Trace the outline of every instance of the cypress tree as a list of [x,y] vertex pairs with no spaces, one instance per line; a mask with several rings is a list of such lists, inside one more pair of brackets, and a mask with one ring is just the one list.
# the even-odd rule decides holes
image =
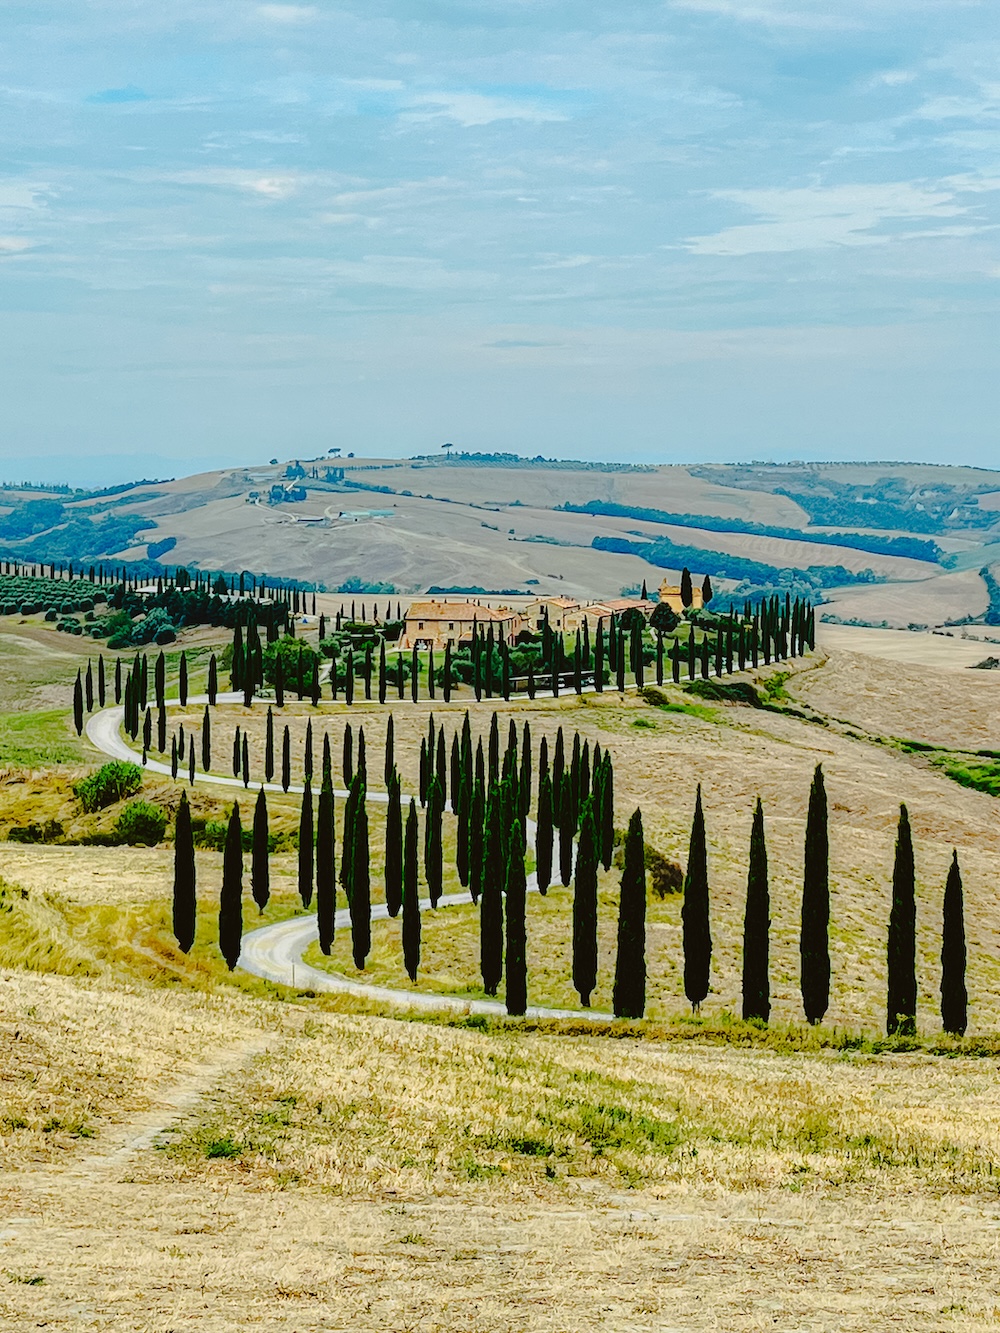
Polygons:
[[73,709],[74,725],[78,736],[82,735],[84,715],[84,707],[82,678],[80,669],[78,669],[73,691]]
[[693,595],[692,580],[689,568],[685,567],[682,570],[680,586],[680,595],[683,607],[687,609],[693,604]]
[[97,685],[99,706],[103,709],[106,701],[106,686],[105,667],[103,655],[99,655],[98,664],[98,672]]
[[386,701],[387,689],[386,655],[385,646],[385,641],[384,637],[380,637],[379,646],[379,664],[378,668],[379,686],[379,701],[380,705],[384,705]]
[[218,671],[217,660],[214,652],[210,657],[209,661],[207,691],[209,703],[213,708],[216,704],[218,689]]
[[173,907],[173,931],[179,947],[185,953],[189,952],[194,943],[196,928],[196,880],[195,857],[190,811],[186,792],[182,791],[175,824]]
[[329,780],[332,786],[332,758],[330,740],[328,732],[324,731],[322,757],[322,781]]
[[553,851],[553,820],[551,779],[546,767],[542,772],[539,780],[536,819],[535,851],[536,855],[536,876],[539,892],[545,895],[551,882]]
[[164,753],[166,749],[167,727],[167,715],[165,706],[161,705],[157,711],[157,749],[160,754]]
[[418,838],[417,817],[415,801],[411,798],[406,823],[403,866],[402,909],[402,941],[404,965],[411,981],[416,981],[420,957],[421,926],[418,887]]
[[829,854],[827,801],[822,767],[818,765],[815,771],[810,794],[805,840],[805,856],[800,938],[801,990],[805,1015],[809,1023],[816,1024],[823,1019],[829,1004],[830,964],[828,936],[829,918]]
[[497,715],[495,711],[492,716],[488,744],[488,779],[490,786],[499,781],[500,772],[499,757],[499,732]]
[[188,770],[189,782],[193,787],[195,780],[195,751],[193,742],[188,746],[189,761]]
[[597,936],[598,862],[597,837],[592,802],[589,798],[585,805],[576,860],[573,909],[573,961],[572,966],[573,984],[579,995],[582,1006],[589,1009],[591,996],[597,982],[598,945]]
[[394,747],[394,715],[390,712],[388,716],[386,734],[384,768],[384,779],[387,790],[390,788],[395,772]]
[[240,955],[242,932],[242,832],[238,802],[234,804],[227,829],[223,857],[223,876],[220,897],[219,922],[219,947],[230,971],[234,969]]
[[[275,671],[274,689],[275,691],[275,705],[279,708],[283,708],[284,702],[284,659],[280,652],[276,654],[274,667]],[[335,661],[333,669],[335,671]]]
[[234,731],[232,754],[232,773],[233,777],[238,777],[240,771],[241,759],[241,748],[240,744],[241,732],[239,724],[237,724]]
[[559,821],[559,858],[561,883],[568,887],[573,875],[573,841],[579,824],[573,807],[572,788],[568,779],[561,784],[561,794],[558,811]]
[[[482,778],[478,773],[473,783],[469,820],[468,883],[473,903],[478,903],[481,893],[484,869],[484,850],[486,807],[484,783]],[[481,741],[477,757],[482,757]]]
[[342,770],[344,785],[346,789],[350,789],[354,775],[353,744],[353,731],[349,721],[345,727],[343,739]]
[[268,839],[268,817],[265,793],[261,786],[256,801],[253,825],[251,884],[253,897],[262,913],[270,897]]
[[484,987],[488,995],[495,995],[502,977],[503,961],[503,887],[506,867],[503,852],[502,815],[501,799],[498,787],[494,785],[491,789],[487,803],[481,882],[480,931],[481,970]]
[[314,770],[313,760],[314,756],[313,745],[313,740],[312,719],[310,718],[307,723],[304,747],[304,777],[311,782],[313,776]]
[[763,809],[759,796],[756,803],[751,836],[743,941],[742,1016],[745,1021],[755,1019],[767,1023],[770,1015],[769,946],[770,908],[768,866]]
[[512,1016],[523,1016],[527,1006],[526,936],[526,879],[522,847],[523,843],[520,820],[515,818],[511,831],[505,878],[506,908],[506,985],[505,994],[507,1013]]
[[287,793],[290,785],[291,777],[291,747],[289,727],[286,723],[283,730],[282,747],[281,784],[283,791]]
[[887,1005],[886,1028],[888,1035],[913,1036],[916,1030],[916,1005],[917,999],[916,960],[915,871],[912,837],[907,807],[901,804],[898,824],[887,947]]
[[[179,768],[179,759],[176,734],[171,737],[171,745],[170,768],[172,780],[176,780]],[[145,760],[146,752],[148,748],[144,742],[143,755]]]
[[613,995],[614,1015],[621,1018],[638,1019],[644,1016],[646,977],[645,940],[646,892],[644,837],[641,812],[637,809],[631,817],[624,845],[624,860],[620,891],[616,968]]
[[242,738],[242,750],[241,759],[243,783],[245,788],[249,785],[249,754],[247,733],[244,731]]
[[389,916],[396,917],[402,904],[403,882],[403,833],[401,789],[397,775],[393,772],[389,780],[389,800],[387,808],[384,869],[385,899]]
[[453,733],[450,753],[450,773],[449,777],[450,797],[450,802],[446,800],[446,808],[449,804],[451,809],[457,815],[459,800],[459,794],[461,783],[461,755],[459,734],[457,730]]
[[941,956],[942,970],[940,990],[943,1031],[952,1035],[965,1036],[968,1019],[967,1010],[968,1000],[965,977],[967,960],[964,921],[963,887],[957,852],[953,852],[953,857],[946,884],[944,899]]
[[310,778],[305,778],[300,814],[298,853],[298,889],[303,906],[309,907],[313,893],[314,842],[313,835],[313,808]]
[[705,826],[700,783],[697,789],[696,803],[691,832],[682,911],[685,992],[694,1013],[699,1012],[701,1003],[708,994],[712,946],[709,915],[709,893]]
[[443,879],[442,818],[444,800],[441,778],[436,772],[429,783],[425,821],[424,856],[425,876],[432,908],[436,908],[442,893]]
[[179,682],[178,686],[180,703],[181,707],[186,707],[188,696],[188,670],[186,652],[182,650],[179,663]]
[[524,825],[530,810],[532,795],[532,775],[533,763],[530,725],[526,720],[523,726],[521,745],[521,762],[519,784],[520,816]]
[[353,824],[352,863],[352,890],[349,903],[352,926],[352,943],[355,966],[360,970],[364,969],[366,960],[371,947],[371,917],[369,827],[366,804],[366,791],[363,775],[360,771],[354,776],[357,794]]
[[120,704],[122,699],[122,669],[120,656],[116,656],[114,675],[114,685],[115,701],[116,705]]
[[316,900],[317,924],[320,948],[324,955],[329,956],[334,939],[336,903],[335,836],[334,795],[330,773],[325,773],[322,781],[318,804],[316,850]]
[[264,771],[266,783],[271,783],[274,775],[274,721],[272,709],[269,704],[267,711],[266,720]]
[[411,698],[413,703],[418,702],[419,692],[419,658],[415,645],[412,651],[411,666]]

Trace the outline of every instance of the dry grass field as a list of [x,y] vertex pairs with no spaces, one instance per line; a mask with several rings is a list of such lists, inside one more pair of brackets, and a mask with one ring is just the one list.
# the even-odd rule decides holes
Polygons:
[[[881,659],[876,641],[855,654],[833,648],[772,682],[775,711],[704,702],[670,689],[663,707],[615,695],[498,703],[501,721],[530,719],[534,743],[561,725],[609,748],[615,759],[618,823],[640,804],[651,843],[683,862],[696,782],[703,783],[708,821],[714,945],[712,990],[700,1022],[689,1019],[680,986],[679,898],[650,904],[651,1018],[641,1025],[512,1022],[391,1014],[353,998],[313,996],[227,972],[212,942],[221,857],[199,852],[199,940],[187,959],[169,938],[171,848],[0,845],[0,1326],[14,1330],[366,1330],[489,1333],[694,1329],[987,1330],[1000,1323],[993,1276],[1000,1211],[1000,1046],[1000,927],[994,886],[1000,839],[994,798],[958,786],[926,756],[879,741],[905,737],[948,748],[999,748],[994,675]],[[799,1024],[797,918],[806,799],[814,764],[823,762],[831,803],[833,992],[827,1027],[812,1031]],[[910,1049],[879,1046],[884,1000],[884,948],[895,819],[906,799],[917,835],[919,1039]],[[736,1022],[747,840],[755,795],[765,800],[772,874],[772,1027],[765,1033]],[[963,858],[969,943],[970,1040],[941,1041],[935,1004],[942,886],[953,845]],[[475,922],[463,908],[424,915],[424,986],[475,990]],[[568,894],[529,903],[529,998],[566,1001]],[[376,705],[287,707],[298,756],[308,716],[332,738],[337,772],[344,722],[365,723],[373,785],[379,786],[385,718]],[[70,809],[72,773],[101,758],[72,736],[73,765],[58,778],[16,765],[0,792],[19,820],[57,800]],[[76,665],[30,651],[17,669],[34,718],[57,700],[31,693]],[[428,705],[395,707],[397,757],[411,788]],[[608,1005],[617,873],[602,878],[600,1008]],[[212,734],[223,772],[227,727],[248,725],[258,763],[264,709],[218,708]],[[268,921],[296,911],[294,855],[275,855]],[[395,980],[397,923],[377,926],[372,978]],[[194,787],[195,810],[221,815],[237,792]],[[270,801],[274,829],[295,827],[297,797]],[[372,807],[373,885],[378,889],[383,815]],[[149,796],[170,805],[178,795],[167,779],[147,777]],[[465,707],[434,707],[450,733]],[[341,931],[333,964],[354,976]]]

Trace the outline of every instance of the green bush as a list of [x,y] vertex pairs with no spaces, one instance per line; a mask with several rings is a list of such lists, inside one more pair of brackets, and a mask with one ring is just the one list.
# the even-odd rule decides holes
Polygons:
[[90,813],[106,807],[137,792],[141,786],[142,776],[140,767],[135,763],[123,761],[110,761],[95,772],[75,785],[74,791],[86,812]]
[[142,799],[138,799],[127,804],[119,816],[115,826],[116,834],[122,842],[132,845],[154,846],[163,838],[167,823],[167,814],[161,807]]

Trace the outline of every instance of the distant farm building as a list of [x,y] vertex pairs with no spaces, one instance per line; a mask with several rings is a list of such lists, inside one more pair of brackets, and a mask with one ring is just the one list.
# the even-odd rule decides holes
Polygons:
[[513,646],[524,623],[522,616],[510,608],[495,609],[469,602],[422,601],[412,603],[406,612],[404,631],[400,644],[404,648],[431,648],[443,650],[449,643],[453,648],[472,641],[474,627],[487,634],[492,626],[495,641],[502,639]]
[[[685,610],[681,594],[681,589],[679,585],[670,585],[664,579],[659,590],[660,602],[668,604],[675,613],[680,614]],[[701,582],[692,576],[692,596],[691,609],[701,609],[703,605],[703,594]]]
[[568,618],[581,610],[579,601],[563,596],[552,596],[550,597],[541,597],[529,603],[524,609],[524,616],[533,631],[541,631],[546,620],[553,631],[569,629]]

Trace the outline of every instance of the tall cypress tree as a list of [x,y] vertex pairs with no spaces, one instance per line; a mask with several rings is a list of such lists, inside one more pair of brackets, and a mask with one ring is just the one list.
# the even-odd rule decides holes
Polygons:
[[561,884],[568,886],[573,876],[573,843],[577,830],[577,817],[574,808],[572,787],[568,777],[562,782],[558,813],[559,821],[559,859]]
[[223,857],[223,877],[220,898],[219,921],[219,942],[220,950],[230,971],[234,969],[240,955],[242,932],[242,832],[238,802],[234,804],[227,829]]
[[953,852],[953,857],[946,884],[944,899],[941,958],[942,972],[940,985],[942,1022],[945,1033],[962,1036],[966,1033],[968,1018],[967,1010],[966,967],[967,957],[964,918],[963,887],[957,852]]
[[242,746],[241,761],[243,782],[245,789],[249,785],[249,759],[248,740],[247,733],[244,731],[242,738]]
[[597,983],[598,944],[597,939],[598,863],[597,833],[594,817],[592,800],[588,798],[585,804],[576,858],[573,911],[573,984],[579,995],[583,1007],[590,1007],[590,997]]
[[416,981],[420,957],[421,924],[418,885],[418,824],[415,801],[411,798],[406,822],[403,864],[402,915],[402,941],[404,965],[411,981]]
[[685,992],[694,1013],[699,1012],[701,1003],[708,994],[712,946],[709,915],[709,891],[705,826],[700,784],[699,783],[691,832],[682,911]]
[[506,911],[506,983],[505,994],[507,1013],[512,1016],[524,1015],[527,1005],[526,938],[526,879],[522,847],[523,843],[520,820],[515,818],[511,829],[505,877]]
[[551,882],[554,835],[551,779],[547,768],[542,770],[539,780],[536,819],[535,849],[536,857],[536,878],[540,894],[545,895]]
[[770,1015],[769,946],[770,909],[768,867],[763,809],[758,796],[751,834],[743,942],[742,1015],[744,1020],[755,1019],[767,1023]]
[[265,780],[268,784],[272,781],[274,774],[274,721],[272,708],[268,705],[266,720],[264,770]]
[[491,789],[487,803],[481,883],[480,924],[481,966],[484,988],[489,995],[495,995],[502,977],[503,961],[503,889],[506,867],[503,851],[502,804],[499,788],[495,785]]
[[207,691],[210,706],[216,706],[218,687],[218,671],[217,660],[214,652],[210,657],[209,661]]
[[351,724],[348,722],[345,727],[343,739],[342,764],[342,773],[345,788],[349,789],[352,783],[354,775],[353,744],[353,733]]
[[309,907],[313,893],[314,844],[313,807],[310,778],[305,778],[300,814],[298,856],[298,889],[303,906]]
[[288,792],[291,780],[291,747],[289,727],[286,723],[283,730],[282,747],[281,784],[284,793]]
[[181,707],[186,707],[188,696],[188,667],[187,663],[186,652],[182,650],[179,665],[179,681],[178,685],[179,697]]
[[335,933],[336,893],[335,847],[335,819],[334,796],[331,775],[328,770],[323,776],[318,803],[316,850],[316,903],[318,936],[321,951],[328,956],[331,950]]
[[390,788],[395,771],[394,748],[394,720],[391,710],[388,715],[386,733],[384,768],[384,779],[387,790]]
[[800,943],[801,973],[801,990],[805,1015],[810,1024],[821,1022],[829,1005],[830,963],[828,935],[829,923],[829,853],[827,801],[822,767],[818,765],[815,771],[810,794],[805,840],[805,854]]
[[103,655],[99,655],[98,664],[98,674],[97,685],[99,706],[103,709],[106,701],[106,688],[105,665]]
[[916,1005],[917,999],[916,958],[915,871],[912,837],[907,807],[901,803],[896,845],[887,947],[887,1004],[886,1027],[888,1035],[913,1036],[916,1030]]
[[207,773],[211,770],[211,724],[209,707],[206,703],[204,708],[201,731],[201,758],[203,771]]
[[254,811],[251,879],[252,895],[262,913],[270,897],[269,876],[268,818],[264,788],[260,787]]
[[84,716],[84,707],[82,677],[80,669],[78,669],[73,690],[73,711],[74,725],[78,736],[82,735]]
[[[484,782],[482,776],[477,773],[473,785],[469,821],[469,859],[468,880],[471,897],[474,904],[480,900],[484,870],[486,803]],[[482,755],[481,742],[476,756],[481,759]]]
[[436,772],[429,783],[425,821],[424,860],[425,874],[432,909],[436,907],[442,893],[443,881],[442,817],[444,801],[441,777]]
[[182,791],[175,824],[173,905],[173,931],[179,947],[185,954],[193,947],[196,929],[196,880],[195,857],[190,811],[186,792]]
[[621,877],[616,968],[613,995],[614,1015],[621,1018],[638,1019],[644,1016],[646,982],[645,933],[646,901],[645,852],[641,812],[638,808],[632,815],[625,840],[623,872]]
[[366,960],[371,947],[371,910],[369,828],[366,803],[366,789],[363,775],[359,770],[354,777],[358,790],[353,827],[352,862],[352,891],[349,902],[352,927],[352,948],[355,965],[359,970],[364,969]]
[[394,771],[389,780],[389,798],[387,810],[385,844],[384,871],[385,899],[389,916],[396,917],[402,904],[403,884],[403,826],[400,782]]
[[307,722],[304,749],[304,777],[311,782],[314,770],[313,761],[314,755],[312,721],[310,717]]

